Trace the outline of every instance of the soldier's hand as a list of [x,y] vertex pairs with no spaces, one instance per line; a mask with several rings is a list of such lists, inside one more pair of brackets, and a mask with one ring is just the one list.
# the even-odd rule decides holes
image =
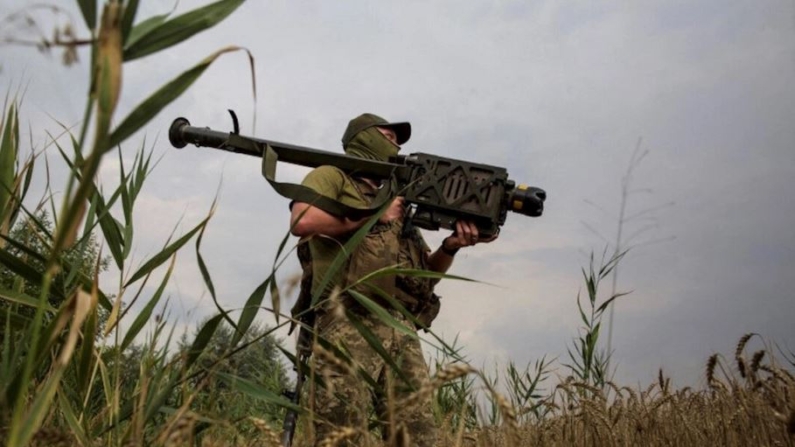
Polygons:
[[405,202],[403,197],[396,197],[390,205],[388,209],[383,213],[379,219],[379,223],[388,223],[400,219],[402,219],[405,213]]
[[498,237],[498,233],[486,238],[480,238],[477,227],[473,222],[460,220],[456,222],[456,228],[453,234],[443,241],[444,246],[449,250],[455,250],[459,248],[470,246],[480,243],[486,243],[491,242]]

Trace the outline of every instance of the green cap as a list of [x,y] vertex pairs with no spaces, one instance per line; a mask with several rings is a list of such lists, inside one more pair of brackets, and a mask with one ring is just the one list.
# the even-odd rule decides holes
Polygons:
[[371,127],[382,127],[391,129],[395,132],[397,139],[397,144],[401,145],[408,141],[411,135],[411,126],[409,122],[399,122],[391,123],[376,115],[369,113],[364,113],[350,121],[342,138],[343,147],[346,147],[350,142],[358,133]]

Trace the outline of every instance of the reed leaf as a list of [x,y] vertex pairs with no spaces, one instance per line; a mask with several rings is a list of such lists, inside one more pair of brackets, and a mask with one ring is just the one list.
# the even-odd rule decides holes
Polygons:
[[413,329],[408,327],[404,324],[397,320],[383,307],[361,293],[354,290],[348,290],[347,292],[360,304],[387,325],[400,332],[417,339],[417,334]]
[[122,42],[126,45],[132,30],[139,3],[139,0],[128,0],[124,8],[121,27],[122,31]]
[[41,284],[44,278],[41,272],[10,253],[6,250],[0,247],[0,263],[6,266],[10,271],[24,279],[24,280],[34,284]]
[[577,303],[579,312],[581,319],[586,327],[590,327],[591,324],[583,309],[581,302],[581,296],[579,292],[578,291],[577,299]]
[[400,275],[423,278],[442,279],[449,279],[480,283],[496,286],[496,285],[473,279],[455,275],[428,270],[403,268],[396,266],[391,267],[386,267],[372,272],[364,276],[357,280],[356,284],[365,283],[372,279],[384,276],[393,276]]
[[466,362],[466,360],[460,355],[455,347],[450,345],[441,337],[428,328],[424,328],[422,323],[410,312],[393,296],[385,292],[381,289],[371,284],[365,284],[379,298],[383,300],[393,308],[399,312],[418,328],[422,328],[437,341],[437,344],[425,339],[425,341],[430,346],[451,356],[455,361]]
[[290,237],[290,233],[288,231],[283,238],[276,252],[273,268],[270,275],[254,290],[247,300],[242,311],[236,327],[237,329],[233,337],[231,344],[233,347],[237,345],[248,330],[254,320],[260,309],[261,304],[267,291],[271,291],[272,301],[272,311],[278,325],[280,310],[280,304],[278,287],[272,286],[276,281],[275,275],[280,258]]
[[280,295],[276,279],[275,277],[279,258],[281,255],[285,247],[287,242],[290,238],[291,233],[288,231],[283,238],[276,252],[274,264],[274,268],[272,269],[271,276],[270,288],[272,309],[277,326],[279,324],[280,306]]
[[138,315],[126,332],[123,340],[120,346],[120,351],[123,352],[134,340],[141,330],[150,319],[153,312],[160,300],[167,284],[173,271],[176,259],[176,254],[172,255],[170,264],[157,290]]
[[240,341],[248,330],[257,314],[262,301],[269,287],[270,282],[273,280],[273,275],[270,275],[254,290],[247,300],[241,313],[237,326],[237,330],[232,339],[231,346],[236,346]]
[[92,445],[88,435],[80,424],[80,422],[72,407],[70,402],[64,394],[63,389],[57,393],[59,407],[64,417],[71,432],[76,438],[80,445],[84,446],[88,446]]
[[275,270],[272,274],[272,278],[269,285],[269,290],[271,297],[272,308],[274,317],[277,324],[279,324],[280,307],[280,294],[277,281],[275,275]]
[[122,270],[124,263],[124,249],[125,243],[120,229],[121,225],[110,213],[110,211],[101,195],[97,191],[91,203],[96,205],[97,214],[99,223],[108,248],[109,249],[118,269]]
[[237,377],[231,374],[220,372],[215,374],[232,388],[248,396],[273,404],[277,405],[283,408],[295,411],[300,415],[306,413],[304,408],[289,401],[282,396],[275,393],[254,382],[243,378]]
[[[17,372],[6,391],[9,402],[15,402],[8,442],[8,446],[27,445],[37,430],[49,409],[66,364],[71,356],[80,326],[86,314],[86,300],[84,291],[77,291],[70,301],[61,307],[56,315],[43,331],[40,327],[42,311],[38,310],[33,325],[28,330],[35,334],[31,343],[31,350],[26,353],[26,366]],[[41,364],[51,353],[56,343],[56,337],[66,326],[70,319],[74,322],[66,341],[61,347],[58,358],[35,395],[32,405],[25,401],[24,396],[31,384],[31,374],[34,368]],[[46,297],[47,287],[42,289],[42,297]]]
[[223,319],[228,318],[225,314],[219,314],[207,320],[196,336],[189,350],[185,363],[185,368],[186,370],[192,366],[204,350],[211,340],[220,323]]
[[[96,310],[97,296],[94,290],[91,294],[78,290],[74,302],[74,315],[72,319],[72,323],[65,341],[60,347],[61,350],[55,367],[64,368],[68,366],[77,347],[77,343],[82,333],[87,333],[90,329],[94,334],[93,329],[87,325],[83,328],[86,321],[91,322],[91,316],[96,314]],[[89,340],[84,341],[81,352],[82,355],[77,366],[77,380],[79,385],[81,385],[80,394],[85,394],[88,387],[89,379],[89,372],[91,368],[94,337],[89,337]]]
[[628,295],[628,294],[632,292],[621,292],[623,293],[618,293],[612,296],[606,300],[597,308],[596,312],[599,314],[603,313],[610,304],[616,299],[622,296]]
[[[130,40],[124,50],[124,61],[130,61],[154,53],[177,44],[195,35],[212,27],[224,19],[242,4],[244,0],[222,0],[217,2],[194,10],[178,16],[170,20],[166,20],[167,16],[158,16],[158,20],[150,23],[145,22],[134,27],[130,34]],[[146,24],[146,32],[135,29]]]
[[[123,295],[117,295],[114,301],[106,308],[110,311],[105,323],[105,327],[103,337],[107,337],[116,327],[116,326],[123,315],[121,312],[122,305],[123,303],[122,299]],[[145,284],[146,280],[142,283]],[[130,306],[133,304],[131,302]]]
[[[35,396],[29,410],[24,416],[19,416],[15,413],[15,419],[10,428],[6,445],[10,447],[19,446],[28,446],[34,435],[39,429],[45,417],[49,411],[65,368],[60,365],[48,374],[43,384],[33,395]],[[25,411],[25,408],[18,408],[14,411]]]
[[97,292],[98,276],[95,271],[94,289],[92,292],[92,297],[93,305],[86,319],[83,330],[83,338],[79,348],[80,349],[77,361],[76,377],[80,388],[80,392],[82,396],[87,396],[90,391],[92,372],[96,360],[95,351],[96,336],[93,336],[99,332],[99,320],[96,303],[98,294]]
[[362,242],[373,226],[377,223],[379,218],[386,210],[390,204],[390,200],[386,203],[372,216],[368,219],[366,223],[355,232],[347,241],[329,266],[319,285],[312,295],[311,306],[314,307],[320,299],[326,292],[337,273],[343,266],[354,249]]
[[114,147],[137,131],[148,122],[165,107],[178,97],[193,84],[210,65],[221,55],[230,52],[242,50],[247,52],[249,51],[239,47],[231,46],[219,50],[212,54],[190,69],[184,72],[151,95],[135,108],[118,126],[111,134],[109,147]]
[[96,309],[97,300],[96,289],[90,293],[78,288],[69,307],[71,314],[72,312],[71,324],[65,340],[60,345],[60,351],[56,364],[64,367],[69,364],[77,346],[77,343],[81,335],[84,323],[89,317],[94,309]]
[[32,180],[35,164],[36,155],[31,155],[30,157],[18,174],[18,177],[22,177],[21,187],[18,191],[17,206],[12,209],[10,213],[9,228],[14,226],[19,210],[23,208],[23,204],[29,190]]
[[[36,349],[32,349],[29,356],[36,365],[41,364],[46,358],[50,356],[52,348],[58,341],[58,336],[68,323],[74,312],[72,302],[66,302],[59,308],[54,316],[43,328],[39,327],[32,327],[31,330],[35,330],[39,334],[37,343],[32,345]],[[74,295],[70,300],[74,300]]]
[[[119,167],[120,173],[119,175],[120,179],[118,188],[121,198],[122,209],[125,222],[128,227],[132,219],[132,205],[133,207],[132,199],[130,195],[128,187],[129,175],[125,174],[125,168],[121,150],[118,151]],[[133,170],[140,154],[140,151],[136,153],[133,163]]]
[[97,0],[77,0],[83,17],[89,30],[93,31],[96,27],[97,15]]
[[182,237],[173,243],[169,245],[160,252],[151,258],[133,274],[129,280],[125,283],[124,287],[126,287],[143,277],[158,267],[171,257],[174,253],[187,243],[191,238],[207,224],[212,215],[212,211],[206,218],[190,231]]
[[591,270],[590,275],[582,268],[582,272],[586,283],[588,294],[589,299],[593,304],[596,299],[596,282],[595,277],[593,274],[593,270]]
[[[94,184],[90,181],[82,181],[79,185],[78,189],[74,196],[64,202],[63,212],[57,220],[50,258],[48,268],[54,266],[63,250],[74,245],[78,228],[83,220],[87,208],[86,203],[93,194],[95,190]],[[93,178],[99,165],[99,157],[93,156],[85,163],[82,178]],[[56,220],[55,213],[53,219]]]
[[[163,405],[173,393],[173,387],[176,386],[177,380],[177,376],[175,375],[168,380],[161,389],[154,397],[147,401],[143,419],[144,423],[146,423],[153,418],[155,414],[163,410]],[[165,371],[165,368],[160,367],[161,372]]]
[[629,250],[629,248],[619,253],[614,254],[599,270],[599,278],[600,280],[604,278],[609,275],[612,271],[616,269],[619,263]]
[[[27,258],[31,260],[43,263],[46,262],[46,258],[41,254],[26,244],[18,241],[7,236],[0,235],[0,238],[12,248],[18,251],[21,256],[17,255],[16,258]],[[42,235],[50,236],[47,228],[42,226],[38,219],[32,214],[28,214],[29,219],[27,223],[32,223],[37,226],[36,231],[39,231]],[[44,249],[48,249],[45,240],[41,240]]]
[[57,310],[47,303],[42,304],[39,300],[28,295],[22,292],[18,292],[11,290],[7,290],[1,287],[0,288],[0,298],[8,302],[23,305],[34,308],[44,306],[44,310],[48,312],[54,312]]
[[411,383],[408,378],[389,353],[388,353],[379,339],[368,327],[364,325],[360,319],[348,311],[345,315],[357,331],[377,354],[384,360],[386,364],[390,366],[395,373],[407,384]]
[[14,195],[16,179],[15,166],[17,158],[19,135],[18,122],[15,105],[13,103],[9,108],[5,122],[2,126],[2,135],[0,138],[0,233],[5,234],[10,228],[12,199]]
[[166,21],[173,11],[173,10],[168,13],[152,16],[131,27],[124,41],[124,48],[126,49],[136,44],[138,40],[145,36],[156,28],[162,25]]
[[[218,302],[215,290],[209,271],[207,268],[200,251],[201,242],[207,226],[203,226],[200,231],[196,241],[196,252],[197,262],[204,282],[216,307],[225,320],[237,331],[237,328],[234,321],[229,316],[227,311]],[[215,202],[213,202],[212,208],[215,209]]]
[[216,306],[220,310],[225,314],[226,313],[218,304],[214,285],[208,269],[207,268],[200,250],[201,243],[206,227],[203,227],[197,236],[195,250],[199,269],[206,287],[210,294],[212,299]]
[[[144,157],[141,152],[136,153],[136,157],[133,163],[133,168],[131,172],[125,179],[126,186],[125,190],[128,196],[128,204],[122,203],[125,219],[125,224],[123,236],[125,243],[123,255],[125,259],[129,256],[133,245],[132,243],[134,235],[134,223],[133,214],[134,204],[146,178],[150,172],[149,168],[152,152],[152,150]],[[142,143],[142,150],[144,145]]]
[[89,207],[86,214],[86,218],[84,222],[83,233],[78,242],[77,241],[78,246],[82,245],[87,244],[90,239],[95,223],[95,219],[98,213],[97,208],[97,199],[100,194],[94,194],[89,202]]

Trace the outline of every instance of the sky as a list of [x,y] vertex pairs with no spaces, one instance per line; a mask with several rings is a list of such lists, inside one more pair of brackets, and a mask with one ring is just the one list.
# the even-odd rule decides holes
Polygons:
[[[625,205],[623,234],[628,251],[618,267],[617,292],[630,292],[616,301],[611,342],[617,383],[651,383],[660,368],[679,386],[702,386],[706,358],[717,351],[729,357],[741,335],[754,331],[786,352],[795,352],[795,299],[790,282],[795,269],[795,89],[795,2],[782,0],[740,1],[440,1],[246,2],[223,23],[165,52],[125,64],[117,123],[149,94],[217,49],[232,45],[246,48],[255,60],[256,102],[245,52],[225,54],[187,91],[123,146],[122,155],[129,162],[143,143],[160,160],[137,201],[135,258],[139,264],[158,251],[173,229],[183,234],[204,217],[218,195],[217,209],[202,242],[202,253],[213,276],[220,303],[236,310],[271,270],[278,245],[288,229],[288,201],[274,192],[260,175],[258,159],[201,148],[171,149],[166,133],[171,120],[182,115],[198,126],[231,131],[227,108],[238,112],[242,134],[340,152],[340,139],[348,120],[365,111],[412,123],[414,133],[402,152],[423,152],[508,168],[511,179],[547,190],[546,211],[540,219],[511,214],[497,242],[461,250],[450,273],[484,281],[476,284],[445,280],[437,287],[444,305],[433,329],[450,342],[455,338],[474,366],[490,369],[511,361],[520,366],[544,357],[558,359],[557,374],[566,375],[567,352],[582,325],[577,308],[578,294],[585,298],[582,268],[614,250],[621,205]],[[4,92],[24,86],[23,139],[40,148],[61,123],[79,125],[87,92],[88,52],[80,49],[80,63],[64,68],[58,50],[43,54],[28,46],[0,45],[0,87]],[[169,298],[169,317],[182,331],[215,312],[190,248],[179,259]],[[73,20],[79,37],[88,34],[76,8],[67,4],[65,14],[34,13],[48,36],[53,24]],[[167,2],[142,2],[137,20],[171,11]],[[118,174],[117,162],[108,158],[99,177],[110,186]],[[280,165],[278,173],[282,180],[299,181],[306,169]],[[298,272],[297,261],[289,259],[278,272],[283,282]],[[0,5],[0,18],[20,9],[24,2],[17,0]],[[11,28],[6,21],[0,40],[31,31]],[[176,15],[208,2],[179,1]],[[448,233],[426,232],[425,237],[435,248]],[[602,281],[600,301],[610,295],[612,277]],[[630,171],[633,154],[643,156]],[[622,181],[628,181],[629,194],[622,194]]]

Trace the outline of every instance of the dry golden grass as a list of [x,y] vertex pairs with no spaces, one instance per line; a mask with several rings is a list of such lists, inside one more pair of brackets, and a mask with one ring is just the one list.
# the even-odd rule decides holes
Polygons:
[[[643,389],[623,388],[609,381],[603,389],[569,379],[558,385],[543,403],[550,410],[543,418],[520,418],[523,409],[513,407],[506,398],[487,386],[487,390],[499,410],[503,422],[499,425],[467,430],[449,423],[452,418],[445,418],[442,424],[439,447],[497,447],[550,446],[694,446],[713,445],[736,446],[795,446],[795,379],[790,371],[774,362],[763,363],[764,358],[773,358],[766,350],[755,351],[749,363],[743,353],[751,335],[743,337],[738,344],[733,364],[726,364],[716,355],[709,357],[706,367],[706,388],[698,391],[687,387],[677,390],[671,389],[670,379],[660,372],[655,382]],[[440,370],[434,378],[408,399],[421,398],[437,390],[446,383],[477,371],[465,365],[452,365]],[[323,445],[334,446],[364,428],[341,428],[332,439],[325,440]],[[403,447],[399,442],[391,444],[369,441],[368,446]],[[299,435],[295,445],[304,446]]]

